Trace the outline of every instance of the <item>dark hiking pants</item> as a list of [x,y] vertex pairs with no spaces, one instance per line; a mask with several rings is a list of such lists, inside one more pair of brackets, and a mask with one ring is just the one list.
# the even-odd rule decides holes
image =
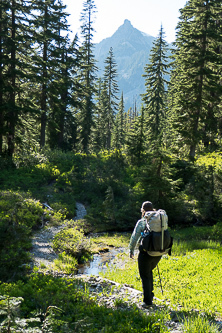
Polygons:
[[148,253],[143,250],[139,252],[138,260],[138,264],[140,277],[142,281],[143,293],[144,297],[143,301],[148,305],[152,305],[153,297],[154,297],[153,288],[153,275],[152,271],[157,265],[161,258],[161,256],[154,257],[149,255],[148,254]]

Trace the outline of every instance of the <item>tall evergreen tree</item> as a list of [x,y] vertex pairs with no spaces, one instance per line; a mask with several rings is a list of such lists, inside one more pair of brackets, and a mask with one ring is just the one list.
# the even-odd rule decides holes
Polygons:
[[10,49],[10,63],[9,70],[10,82],[11,88],[10,86],[9,101],[9,111],[7,116],[8,138],[8,150],[9,156],[13,156],[12,155],[14,151],[14,147],[15,127],[17,122],[18,116],[18,112],[16,106],[16,55],[17,51],[16,38],[16,4],[16,0],[12,0],[10,5],[11,23],[11,27],[10,25],[11,30]]
[[107,125],[108,105],[108,99],[109,101],[107,83],[100,78],[99,80],[98,89],[96,108],[94,120],[94,127],[93,132],[94,130],[93,139],[93,148],[98,151],[99,150],[107,149],[107,128],[106,123]]
[[51,0],[38,0],[33,2],[33,7],[35,15],[35,19],[33,21],[35,31],[34,34],[36,42],[35,45],[35,53],[33,57],[33,60],[35,64],[36,77],[40,92],[37,98],[39,100],[41,132],[40,137],[40,144],[42,148],[46,142],[46,132],[48,120],[50,116],[50,102],[54,107],[59,104],[58,99],[58,86],[59,74],[62,73],[62,57],[63,47],[66,37],[62,33],[64,30],[67,34],[68,28],[66,18],[68,14],[63,10],[66,8],[61,1]]
[[108,104],[107,108],[108,112],[107,117],[107,149],[111,149],[111,139],[112,131],[114,127],[114,122],[116,114],[118,107],[118,98],[117,93],[118,95],[119,90],[116,78],[117,78],[117,65],[114,58],[114,54],[111,46],[109,53],[105,61],[104,79],[107,84],[108,90]]
[[0,3],[0,154],[2,153],[3,149],[3,137],[5,133],[5,124],[4,119],[6,111],[5,102],[6,104],[6,98],[7,82],[5,72],[6,74],[7,61],[8,63],[9,58],[7,54],[8,29],[7,28],[8,18],[7,11],[9,8],[9,2],[8,2],[1,0]]
[[127,134],[126,143],[128,155],[130,156],[131,160],[132,163],[139,166],[146,148],[145,147],[145,118],[145,114],[143,105],[142,104],[141,111],[141,115],[140,115],[134,119],[131,123],[131,125]]
[[[78,67],[78,51],[77,47],[78,39],[76,35],[71,45],[68,39],[62,42],[62,46],[60,44],[61,56],[60,62],[58,66],[57,75],[58,79],[52,83],[52,88],[57,89],[57,94],[52,94],[51,102],[50,105],[51,107],[49,123],[49,139],[50,147],[56,147],[70,149],[74,148],[76,141],[76,126],[74,116],[73,108],[78,107],[77,98],[75,93],[76,85],[76,74]],[[72,142],[72,145],[68,144]]]
[[121,98],[119,104],[118,111],[117,116],[116,114],[114,133],[113,142],[113,147],[117,148],[118,149],[122,148],[124,146],[125,138],[125,126],[124,121],[125,123],[124,112],[125,114],[124,107],[124,102],[123,93],[122,91]]
[[1,92],[0,99],[1,117],[0,121],[1,131],[0,150],[2,151],[3,136],[5,139],[5,149],[10,157],[14,154],[17,139],[16,136],[16,128],[19,123],[19,117],[26,111],[30,104],[28,99],[25,101],[22,93],[24,84],[28,79],[29,65],[28,59],[31,42],[29,24],[31,4],[31,0],[25,0],[23,1],[15,0],[0,1],[0,65],[0,70]]
[[161,27],[158,38],[154,41],[153,46],[150,53],[150,63],[146,65],[144,74],[146,91],[142,96],[144,104],[146,116],[147,126],[149,133],[150,138],[153,143],[155,142],[155,146],[158,141],[160,145],[162,138],[162,133],[164,126],[164,121],[166,117],[166,104],[167,84],[166,75],[170,73],[168,73],[168,63],[167,54],[168,46],[164,38],[164,32],[162,26]]
[[198,145],[202,142],[209,146],[210,139],[212,143],[218,133],[218,121],[221,117],[219,107],[222,89],[221,82],[221,16],[222,12],[221,5],[221,0],[189,0],[181,11],[180,20],[177,29],[176,47],[174,52],[175,64],[174,62],[175,69],[172,77],[173,91],[173,107],[175,114],[175,124],[178,134],[189,149],[189,155],[192,160],[195,156]]
[[[166,125],[167,105],[167,90],[168,86],[167,75],[169,74],[168,69],[169,65],[167,51],[168,53],[168,46],[164,38],[164,33],[162,25],[159,34],[159,35],[153,44],[150,55],[150,63],[145,68],[145,75],[144,73],[145,80],[146,92],[142,97],[145,105],[146,133],[146,145],[153,156],[153,175],[155,175],[155,183],[160,182],[164,156],[163,147],[165,150],[164,143],[164,138]],[[157,196],[159,201],[162,194],[161,187],[157,191],[158,195]]]
[[93,124],[93,115],[95,107],[94,99],[95,89],[95,84],[96,74],[97,68],[95,64],[95,57],[93,53],[93,37],[94,27],[93,29],[94,16],[96,12],[96,7],[93,0],[85,0],[83,6],[83,10],[81,16],[81,32],[83,39],[83,43],[81,49],[81,59],[80,63],[81,67],[79,75],[79,81],[83,88],[82,94],[80,96],[82,104],[79,116],[79,138],[82,151],[88,152],[90,141],[92,128]]

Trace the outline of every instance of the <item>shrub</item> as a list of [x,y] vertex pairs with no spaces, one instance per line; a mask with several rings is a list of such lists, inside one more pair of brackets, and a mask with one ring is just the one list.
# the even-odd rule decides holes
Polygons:
[[29,261],[29,255],[27,251],[31,245],[30,237],[32,228],[41,224],[43,218],[44,210],[39,201],[30,198],[29,195],[22,193],[10,191],[0,191],[0,279],[5,280],[15,278],[25,271],[26,267],[24,264]]
[[0,220],[0,280],[5,281],[16,279],[21,274],[25,272],[26,268],[24,264],[29,261],[29,255],[26,249],[30,248],[31,244],[29,239],[30,235],[30,229],[24,226],[14,226],[10,224],[5,223]]
[[86,239],[83,232],[79,230],[78,230],[76,226],[70,227],[70,226],[65,229],[64,229],[55,235],[53,242],[53,248],[55,252],[59,252],[60,253],[65,252],[65,253],[74,257],[78,259],[79,263],[80,262],[82,257],[90,254],[90,240]]
[[17,168],[25,167],[26,168],[32,167],[38,164],[47,162],[48,160],[46,156],[43,152],[40,151],[40,147],[31,148],[27,151],[20,151],[19,154],[17,154],[15,153],[13,157],[14,164],[15,164]]
[[1,210],[0,217],[1,221],[9,224],[16,225],[23,225],[29,228],[31,228],[41,223],[44,212],[44,210],[41,204],[38,200],[32,199],[26,194],[10,191],[0,191],[0,212]]

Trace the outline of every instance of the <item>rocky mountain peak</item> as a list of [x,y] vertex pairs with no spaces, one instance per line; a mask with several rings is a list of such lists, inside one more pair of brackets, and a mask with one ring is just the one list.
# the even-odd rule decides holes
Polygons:
[[113,35],[103,40],[99,43],[95,45],[95,49],[94,51],[96,60],[98,61],[97,65],[100,70],[99,72],[99,76],[103,76],[104,62],[108,54],[110,48],[112,47],[116,63],[117,62],[118,82],[120,93],[123,91],[126,112],[133,105],[136,100],[140,105],[140,94],[144,92],[144,79],[141,74],[144,74],[144,67],[147,63],[149,59],[149,53],[153,43],[154,37],[144,33],[134,27],[128,19],[125,19],[123,24],[119,27]]
[[124,25],[128,25],[126,24],[131,25],[132,25],[130,21],[127,19],[124,20]]

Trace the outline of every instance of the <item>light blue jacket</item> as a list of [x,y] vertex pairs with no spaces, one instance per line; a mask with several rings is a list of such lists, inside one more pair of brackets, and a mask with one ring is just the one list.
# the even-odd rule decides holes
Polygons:
[[146,219],[144,216],[143,218],[137,221],[136,225],[132,234],[130,240],[129,246],[130,254],[134,255],[134,251],[137,244],[141,237],[141,233],[143,233],[146,227]]

